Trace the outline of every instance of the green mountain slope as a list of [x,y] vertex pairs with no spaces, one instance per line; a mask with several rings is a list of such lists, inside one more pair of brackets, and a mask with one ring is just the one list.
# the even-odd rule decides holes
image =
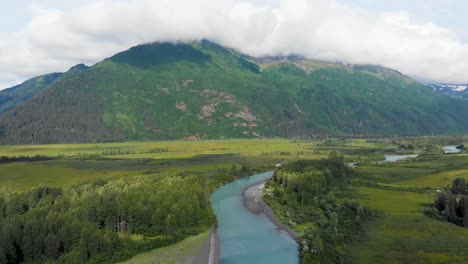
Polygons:
[[64,73],[53,73],[45,75],[32,78],[16,86],[2,90],[0,92],[0,115],[14,108],[18,105],[29,100],[41,92],[52,84],[57,80],[61,78],[67,77],[80,72],[87,68],[84,64],[80,64],[71,68],[68,72]]
[[352,66],[295,58],[257,59],[248,57],[210,42],[209,41],[182,44],[160,43],[137,46],[103,61],[90,68],[81,74],[60,79],[40,95],[3,116],[0,120],[0,142],[4,144],[20,144],[162,139],[237,137],[307,136],[332,134],[379,134],[394,135],[456,133],[468,131],[468,118],[462,114],[468,107],[466,103],[436,94],[422,85],[395,71],[377,66],[364,65]]

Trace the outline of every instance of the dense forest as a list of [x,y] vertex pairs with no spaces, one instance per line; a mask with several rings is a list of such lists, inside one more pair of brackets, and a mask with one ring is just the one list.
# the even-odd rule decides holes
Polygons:
[[300,245],[301,259],[302,263],[347,263],[346,250],[346,244],[355,240],[363,233],[363,224],[370,219],[371,215],[369,210],[357,202],[339,197],[343,195],[347,182],[353,178],[354,174],[352,170],[344,164],[342,156],[332,153],[328,159],[299,161],[286,165],[276,171],[265,192],[265,201],[274,209],[275,213],[293,228],[302,234]]
[[2,190],[0,194],[0,263],[111,263],[126,259],[142,251],[173,243],[189,235],[205,231],[216,223],[209,201],[209,192],[203,177],[168,175],[148,175],[144,176],[114,179],[110,181],[98,180],[66,189],[38,186],[26,192],[18,193]]
[[463,178],[458,178],[453,181],[451,188],[445,188],[438,191],[435,200],[434,204],[429,205],[424,209],[424,213],[430,217],[441,220],[450,222],[459,226],[463,227],[468,228],[468,186]]

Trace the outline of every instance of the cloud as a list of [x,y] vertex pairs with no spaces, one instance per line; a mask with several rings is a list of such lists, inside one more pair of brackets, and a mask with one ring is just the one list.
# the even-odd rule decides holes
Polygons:
[[21,31],[0,38],[0,87],[40,74],[56,71],[63,71],[73,65],[81,62],[92,64],[137,44],[156,41],[186,41],[207,38],[254,56],[300,54],[312,58],[353,63],[363,63],[378,64],[393,68],[417,78],[439,82],[468,83],[468,44],[464,43],[451,31],[435,24],[414,22],[406,12],[381,13],[372,12],[340,4],[335,0],[280,0],[270,3],[260,0],[182,0],[134,0],[82,0],[73,8],[64,9],[52,8],[46,4],[33,6],[31,21]]

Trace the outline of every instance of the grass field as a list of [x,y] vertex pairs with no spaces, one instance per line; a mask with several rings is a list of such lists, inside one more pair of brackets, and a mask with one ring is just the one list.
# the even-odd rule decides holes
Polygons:
[[69,187],[72,185],[100,178],[106,179],[106,178],[122,176],[128,176],[132,174],[130,171],[120,170],[100,171],[86,168],[79,169],[59,164],[61,163],[52,164],[48,162],[32,163],[19,162],[19,163],[0,164],[0,180],[2,188],[10,188],[16,191],[23,191],[35,186],[42,184],[57,187]]
[[425,203],[430,203],[433,199],[431,192],[422,194],[411,192],[388,191],[369,188],[356,188],[360,193],[368,196],[363,202],[374,211],[380,212],[378,219],[369,224],[365,241],[355,244],[351,252],[354,252],[355,263],[466,263],[468,244],[468,230],[446,223],[428,218],[420,212]]
[[[237,171],[243,166],[249,167],[250,171],[259,171],[271,169],[274,164],[301,159],[314,159],[326,157],[332,151],[343,152],[346,162],[360,161],[360,165],[354,166],[357,176],[352,185],[352,193],[375,213],[374,219],[366,227],[366,235],[359,241],[352,245],[353,263],[468,263],[468,230],[428,218],[420,212],[425,205],[433,202],[435,191],[448,185],[455,177],[464,177],[468,180],[468,154],[450,155],[431,154],[391,164],[379,164],[374,161],[384,160],[384,154],[396,152],[396,146],[391,144],[370,142],[365,140],[307,140],[266,139],[264,140],[230,140],[139,142],[90,144],[15,146],[0,146],[0,156],[26,156],[43,155],[57,158],[49,161],[25,162],[16,162],[0,164],[0,187],[21,191],[40,184],[66,187],[100,178],[129,177],[145,174],[151,175],[166,172],[197,175],[208,178],[212,189],[234,179],[230,172],[234,166]],[[139,255],[129,263],[183,263],[184,256],[208,238],[206,233],[189,239],[180,244]]]
[[105,157],[130,159],[139,158],[165,159],[170,158],[190,158],[199,155],[205,155],[233,153],[248,157],[252,156],[265,155],[281,159],[312,158],[317,158],[326,156],[330,150],[334,149],[350,156],[362,154],[362,158],[369,158],[369,156],[376,156],[375,152],[381,151],[379,158],[383,158],[383,150],[394,148],[394,146],[371,143],[359,139],[353,140],[338,140],[326,143],[320,140],[311,140],[303,141],[299,140],[275,139],[264,139],[260,140],[256,139],[235,139],[231,140],[182,141],[138,142],[112,143],[84,144],[30,145],[24,146],[2,146],[0,149],[0,156],[32,156],[36,155],[55,156],[73,156],[87,154],[96,154]]
[[166,247],[160,248],[144,253],[138,255],[127,261],[119,264],[169,264],[190,263],[189,261],[193,259],[199,252],[206,240],[210,239],[211,232],[206,232],[195,236],[190,237],[176,244]]
[[455,177],[463,177],[468,179],[468,155],[432,155],[392,164],[376,166],[370,165],[357,166],[356,170],[360,176],[353,189],[358,193],[359,200],[376,213],[375,220],[368,224],[366,234],[362,241],[355,243],[352,248],[354,263],[468,263],[468,229],[459,227],[452,224],[431,219],[421,212],[425,205],[434,202],[436,190],[450,184]]
[[383,159],[383,153],[375,153],[379,146],[373,143],[368,143],[364,140],[353,140],[339,141],[326,144],[319,140],[309,141],[293,141],[284,139],[246,140],[178,141],[110,143],[88,144],[38,145],[16,146],[0,146],[0,156],[14,157],[40,155],[59,158],[57,160],[32,162],[20,162],[0,164],[0,186],[18,191],[21,191],[40,184],[65,187],[99,178],[139,175],[145,173],[156,173],[166,171],[182,173],[194,173],[206,176],[212,179],[214,183],[222,183],[228,179],[218,177],[222,172],[230,169],[233,165],[238,166],[245,164],[260,171],[262,167],[298,159],[313,159],[326,157],[331,150],[336,150],[350,153],[347,157],[351,162],[359,156],[350,154],[356,151],[360,155],[367,151],[368,155],[358,158],[365,159]]

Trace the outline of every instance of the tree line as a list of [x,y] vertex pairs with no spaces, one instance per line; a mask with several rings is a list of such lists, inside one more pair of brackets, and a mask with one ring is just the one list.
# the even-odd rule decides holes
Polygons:
[[30,156],[21,155],[19,156],[1,156],[0,159],[0,164],[4,163],[23,162],[45,161],[56,159],[55,157],[52,157],[40,155]]
[[328,159],[318,160],[306,160],[290,163],[278,169],[269,183],[265,192],[265,200],[274,210],[284,222],[288,222],[290,226],[303,225],[300,245],[301,263],[346,263],[346,244],[354,240],[364,232],[363,224],[371,218],[371,211],[359,203],[346,197],[335,198],[338,196],[342,196],[347,184],[354,176],[352,169],[345,165],[342,156],[332,152]]
[[353,177],[354,173],[349,167],[344,164],[342,155],[332,152],[328,159],[316,160],[302,160],[285,165],[274,172],[273,181],[287,190],[296,194],[299,203],[309,203],[316,196],[324,193],[336,186],[345,182]]
[[101,180],[78,185],[68,189],[39,186],[25,192],[19,193],[4,190],[0,191],[0,263],[111,263],[126,259],[142,251],[173,243],[191,234],[203,232],[216,222],[210,206],[208,189],[203,177],[169,175],[151,176],[143,176],[117,179],[109,181]]

